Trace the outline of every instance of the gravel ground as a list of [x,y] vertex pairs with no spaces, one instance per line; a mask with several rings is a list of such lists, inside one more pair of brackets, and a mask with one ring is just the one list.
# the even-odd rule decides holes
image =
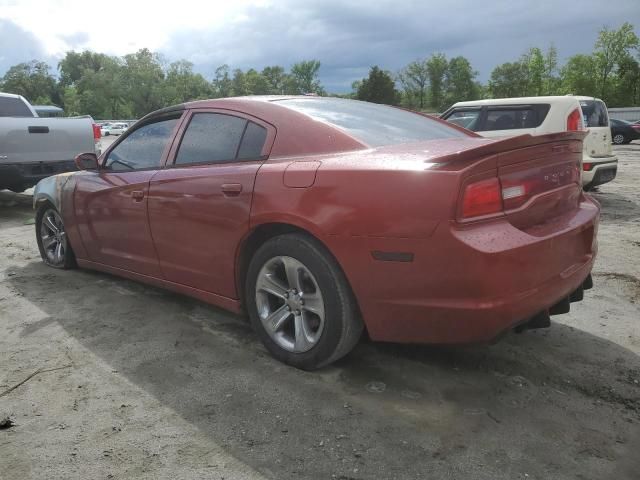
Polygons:
[[511,335],[490,347],[447,349],[362,342],[348,358],[320,372],[307,373],[284,366],[269,357],[244,320],[194,300],[104,274],[87,271],[59,271],[45,267],[38,258],[29,196],[0,192],[0,396],[0,479],[127,479],[131,478],[212,479],[367,479],[372,478],[499,479],[637,479],[640,468],[640,230],[640,144],[616,147],[620,160],[618,178],[593,194],[603,204],[599,257],[594,273],[595,288],[566,315],[553,317],[552,328]]

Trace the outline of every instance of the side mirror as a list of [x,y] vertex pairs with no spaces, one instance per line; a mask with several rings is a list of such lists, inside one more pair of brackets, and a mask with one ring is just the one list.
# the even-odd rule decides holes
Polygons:
[[75,164],[79,170],[98,170],[98,159],[95,153],[83,153],[75,156]]

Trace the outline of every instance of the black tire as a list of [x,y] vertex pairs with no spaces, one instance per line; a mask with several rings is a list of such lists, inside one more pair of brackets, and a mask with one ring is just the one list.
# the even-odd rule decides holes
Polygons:
[[624,134],[619,133],[615,135],[614,135],[612,139],[612,142],[617,145],[621,145],[627,143],[627,140]]
[[[313,370],[328,365],[349,353],[360,339],[363,329],[363,324],[359,315],[355,299],[345,276],[335,260],[325,247],[312,237],[304,234],[286,234],[269,239],[255,252],[248,267],[245,289],[246,307],[253,327],[269,352],[277,359],[289,365],[305,370]],[[259,315],[256,297],[256,288],[260,271],[269,261],[281,256],[290,257],[302,263],[313,276],[320,290],[324,306],[324,327],[318,339],[310,350],[298,353],[287,350],[274,341],[264,327]]]
[[[36,216],[35,227],[37,243],[42,260],[47,265],[54,268],[65,269],[75,268],[77,265],[74,252],[64,230],[64,225],[60,214],[51,203],[45,202],[37,209]],[[45,248],[42,230],[43,227],[42,222],[51,215],[57,216],[64,233],[63,245],[64,253],[61,258],[57,261],[52,256]]]

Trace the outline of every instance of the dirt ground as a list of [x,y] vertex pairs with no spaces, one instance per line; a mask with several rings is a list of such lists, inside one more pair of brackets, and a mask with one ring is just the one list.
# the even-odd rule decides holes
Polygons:
[[[616,147],[620,160],[618,178],[593,195],[603,204],[599,257],[594,273],[595,288],[566,315],[553,317],[552,328],[509,335],[493,346],[453,349],[362,342],[348,358],[320,372],[306,373],[281,365],[268,355],[244,320],[197,301],[104,274],[87,271],[59,271],[43,266],[37,251],[29,196],[0,193],[0,479],[260,479],[420,479],[639,479],[640,462],[640,144]],[[12,426],[1,422],[8,415]],[[28,379],[6,394],[1,393]]]

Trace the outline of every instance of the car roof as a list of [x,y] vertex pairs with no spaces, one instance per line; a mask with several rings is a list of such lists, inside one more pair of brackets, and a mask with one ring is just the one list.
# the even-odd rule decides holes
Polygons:
[[574,103],[582,99],[594,99],[591,97],[580,97],[567,95],[565,96],[545,96],[523,97],[516,97],[492,99],[485,99],[481,100],[457,102],[450,108],[464,106],[477,106],[479,107],[487,105],[506,105],[529,104],[552,103]]

